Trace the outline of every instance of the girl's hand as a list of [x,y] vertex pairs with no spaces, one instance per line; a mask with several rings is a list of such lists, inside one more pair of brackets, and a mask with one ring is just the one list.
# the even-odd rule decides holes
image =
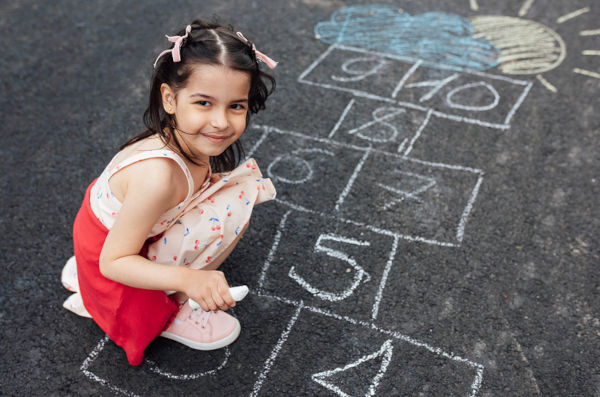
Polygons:
[[214,270],[190,270],[191,274],[186,280],[183,292],[190,298],[197,302],[201,306],[203,310],[208,311],[225,310],[235,306],[235,301],[231,296],[229,292],[229,286],[222,271]]

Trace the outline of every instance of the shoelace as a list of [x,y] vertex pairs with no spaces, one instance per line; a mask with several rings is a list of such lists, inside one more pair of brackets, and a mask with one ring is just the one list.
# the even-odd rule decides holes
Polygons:
[[212,311],[207,312],[200,308],[201,309],[193,309],[193,310],[189,317],[191,319],[197,324],[200,324],[202,328],[205,328],[212,313]]

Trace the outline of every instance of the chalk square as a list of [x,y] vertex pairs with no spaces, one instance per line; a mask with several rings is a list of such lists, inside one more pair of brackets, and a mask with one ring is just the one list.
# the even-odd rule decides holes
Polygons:
[[484,72],[470,72],[435,69],[421,65],[406,77],[395,98],[401,103],[405,102],[434,109],[437,116],[456,117],[493,126],[497,128],[508,128],[512,117],[529,89],[530,83],[523,81]]
[[352,145],[363,147],[370,146],[379,150],[402,154],[411,147],[426,127],[430,114],[425,111],[359,98],[355,98],[350,101],[342,113],[338,122],[329,134],[329,138]]
[[392,98],[393,91],[398,82],[399,78],[410,70],[412,64],[396,60],[382,54],[361,50],[350,50],[334,45],[327,49],[315,63],[301,74],[298,82],[310,84],[330,89],[337,89],[373,99],[381,99],[395,102]]
[[[236,316],[241,323],[242,329],[240,336],[233,344],[225,348],[213,351],[199,351],[163,338],[157,338],[146,350],[146,360],[138,368],[128,364],[124,352],[111,341],[101,342],[85,361],[82,369],[88,377],[116,394],[132,396],[170,396],[176,389],[178,395],[212,394],[225,395],[250,395],[257,375],[261,371],[263,364],[286,327],[294,308],[282,303],[250,293],[234,310]],[[231,382],[232,377],[248,379],[244,382]],[[246,389],[240,390],[240,384],[245,385]]]
[[[530,90],[533,83],[483,72],[451,70],[448,66],[431,67],[417,59],[334,44],[327,49],[313,64],[300,75],[299,82],[325,88],[349,92],[357,96],[411,107],[425,111],[431,109],[435,111],[434,115],[494,128],[509,129],[511,120]],[[351,61],[353,62],[351,68],[345,64]]]
[[[276,132],[271,128],[266,128],[267,134],[260,145],[254,152],[254,156],[259,162],[263,176],[271,179],[277,190],[277,196],[279,200],[320,212],[330,212],[334,208],[337,199],[344,189],[364,153],[359,150],[354,150],[330,143],[325,140],[317,140],[295,133]],[[345,161],[337,161],[341,157]],[[273,153],[279,154],[274,157]]]
[[[366,395],[389,396],[416,396],[420,395],[437,396],[470,396],[474,385],[478,388],[477,369],[466,362],[452,359],[442,353],[440,348],[435,352],[420,345],[391,336],[362,325],[356,325],[344,320],[322,315],[303,309],[300,313],[268,376],[262,386],[260,395],[280,395],[283,389],[287,395],[334,396],[361,396]],[[307,343],[311,345],[304,349],[293,349],[286,346],[301,346]]]
[[347,195],[338,200],[338,212],[341,217],[363,223],[367,225],[436,244],[449,245],[458,245],[462,240],[468,218],[482,179],[481,173],[476,170],[455,166],[425,162],[379,152],[371,152],[350,188]]
[[383,276],[387,265],[393,258],[393,237],[381,235],[365,228],[318,214],[290,210],[283,218],[278,230],[279,240],[275,242],[270,258],[265,265],[259,286],[264,293],[283,297],[327,310],[365,320],[370,320],[378,309],[378,300],[385,283]]

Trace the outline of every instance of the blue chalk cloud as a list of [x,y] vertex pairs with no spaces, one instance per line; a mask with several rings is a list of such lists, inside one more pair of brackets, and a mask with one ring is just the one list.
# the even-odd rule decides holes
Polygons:
[[350,6],[336,11],[328,21],[318,23],[315,27],[315,35],[324,42],[331,44],[335,43],[420,59],[428,66],[443,69],[466,70],[485,70],[497,66],[500,51],[485,39],[472,37],[473,27],[470,21],[456,14],[437,12],[430,12],[413,16],[392,7],[383,5]]

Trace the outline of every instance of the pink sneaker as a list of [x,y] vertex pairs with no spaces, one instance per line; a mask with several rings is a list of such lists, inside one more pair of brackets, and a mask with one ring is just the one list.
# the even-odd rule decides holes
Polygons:
[[162,332],[160,336],[176,341],[194,349],[201,350],[215,350],[226,346],[234,342],[240,334],[241,328],[239,321],[235,318],[223,311],[211,312],[206,312],[201,309],[191,309],[188,300],[180,309],[176,316],[168,327]]

